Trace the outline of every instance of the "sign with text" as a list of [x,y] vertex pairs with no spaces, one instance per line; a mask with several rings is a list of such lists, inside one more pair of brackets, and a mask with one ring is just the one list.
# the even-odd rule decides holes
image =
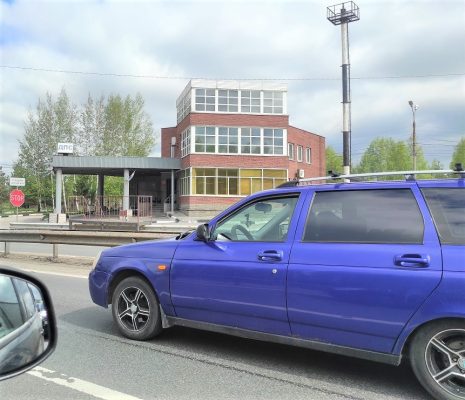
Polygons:
[[60,154],[72,154],[74,149],[74,147],[73,143],[58,143],[57,149],[57,153]]
[[11,177],[9,179],[9,185],[12,186],[21,187],[25,186],[25,178]]
[[10,203],[15,207],[21,207],[24,203],[25,199],[25,195],[24,194],[21,190],[17,189],[16,189],[10,192]]

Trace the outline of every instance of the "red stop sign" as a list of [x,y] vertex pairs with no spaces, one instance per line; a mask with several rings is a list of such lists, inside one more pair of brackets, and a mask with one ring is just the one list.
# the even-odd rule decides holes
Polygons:
[[10,191],[10,203],[15,207],[21,207],[24,203],[25,199],[25,195],[24,194],[21,190],[17,189]]

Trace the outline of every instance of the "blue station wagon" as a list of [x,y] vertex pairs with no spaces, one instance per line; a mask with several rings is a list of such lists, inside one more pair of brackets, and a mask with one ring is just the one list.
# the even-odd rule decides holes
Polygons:
[[114,321],[123,335],[134,340],[148,340],[158,335],[165,328],[178,325],[320,350],[397,365],[406,357],[424,388],[436,399],[465,399],[465,178],[459,168],[454,179],[416,180],[412,174],[402,181],[318,183],[289,182],[282,187],[250,195],[193,232],[168,240],[148,241],[105,250],[95,261],[89,280],[91,297],[96,304],[106,307],[111,304]]

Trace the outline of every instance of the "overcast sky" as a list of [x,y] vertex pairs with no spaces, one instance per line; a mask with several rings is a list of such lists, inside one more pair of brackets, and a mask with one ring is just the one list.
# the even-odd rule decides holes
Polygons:
[[[134,95],[139,91],[143,96],[158,137],[161,127],[176,125],[175,100],[190,78],[231,79],[272,79],[289,84],[288,107],[291,124],[327,137],[327,144],[342,151],[341,62],[340,28],[326,20],[326,7],[337,1],[182,1],[46,1],[0,0],[1,35],[0,40],[0,138],[0,163],[7,171],[17,157],[18,141],[24,134],[24,121],[27,113],[47,91],[56,97],[63,86],[75,104],[84,103],[89,93],[94,97],[114,93]],[[407,140],[411,132],[412,115],[407,101],[412,100],[420,106],[417,112],[417,136],[428,159],[438,158],[447,168],[455,142],[465,135],[465,0],[399,1],[358,0],[361,20],[350,24],[353,157],[355,162],[373,138],[387,135],[397,140]],[[90,75],[39,71],[11,67],[152,76],[152,78]],[[156,79],[156,75],[174,79]],[[159,155],[158,145],[152,155]]]

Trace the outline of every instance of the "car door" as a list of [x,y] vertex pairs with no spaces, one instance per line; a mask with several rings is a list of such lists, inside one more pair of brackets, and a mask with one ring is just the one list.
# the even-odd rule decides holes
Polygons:
[[298,192],[281,195],[256,197],[239,206],[223,217],[211,224],[211,240],[206,242],[198,240],[195,234],[180,243],[173,259],[170,277],[171,296],[177,317],[258,331],[289,335],[290,331],[286,307],[286,281],[289,256],[297,221],[296,215],[302,206]]
[[428,205],[435,223],[440,239],[442,251],[444,270],[462,273],[465,269],[465,185],[463,180],[445,180],[441,182],[419,182],[419,185]]
[[415,182],[381,184],[351,184],[337,190],[333,187],[314,191],[305,205],[309,210],[307,216],[303,213],[290,259],[288,275],[288,310],[292,334],[304,338],[318,340],[339,345],[390,353],[397,337],[406,323],[439,283],[442,272],[442,261],[439,243],[425,203]]

